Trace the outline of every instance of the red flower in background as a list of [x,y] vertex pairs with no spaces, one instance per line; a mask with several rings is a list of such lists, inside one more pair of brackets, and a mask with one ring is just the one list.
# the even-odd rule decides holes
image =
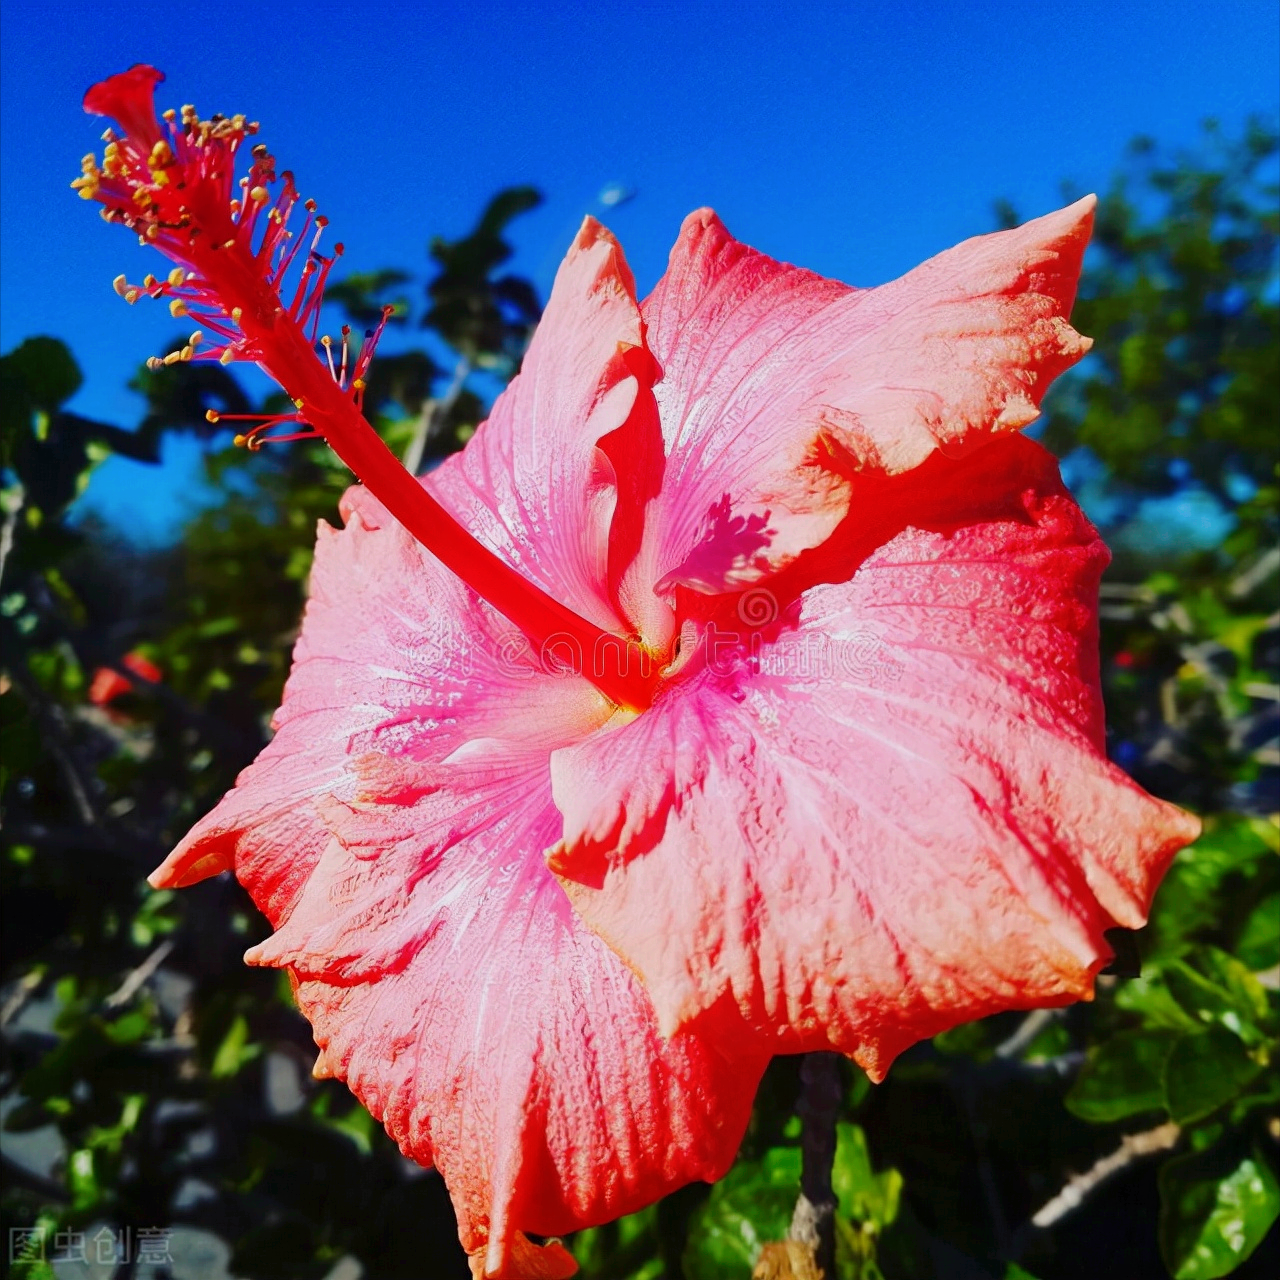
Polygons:
[[229,175],[244,121],[156,124],[149,105],[156,74],[138,69],[92,90],[85,103],[126,125],[112,164],[87,163],[82,188],[180,264],[179,276],[120,289],[172,297],[223,338],[222,357],[255,359],[282,382],[298,409],[286,420],[323,435],[367,482],[345,496],[341,532],[321,525],[312,592],[273,742],[152,879],[177,886],[232,867],[277,930],[249,959],[288,968],[321,1048],[317,1073],[344,1077],[407,1152],[445,1174],[477,1273],[560,1276],[574,1265],[560,1246],[533,1247],[523,1233],[556,1235],[633,1210],[690,1179],[719,1177],[733,1159],[767,1055],[830,1046],[852,1055],[877,1079],[906,1045],[974,1016],[1088,997],[1111,924],[1139,925],[1168,859],[1196,833],[1195,820],[1147,796],[1105,759],[1097,668],[1096,583],[1107,554],[1040,447],[1020,437],[1051,379],[1087,349],[1067,320],[1092,213],[1089,200],[1017,230],[971,240],[882,289],[858,291],[755,254],[705,211],[687,220],[662,282],[642,304],[616,242],[589,220],[571,248],[522,371],[463,452],[421,483],[402,472],[358,414],[359,387],[314,358],[320,283],[282,301],[292,180],[260,224],[247,219],[274,170],[262,151],[237,197]]
[[[111,668],[99,667],[95,672],[87,693],[87,700],[95,706],[105,707],[118,698],[136,691],[136,685],[120,672]],[[141,652],[135,649],[123,657],[120,664],[146,681],[157,683],[163,679],[163,672]]]

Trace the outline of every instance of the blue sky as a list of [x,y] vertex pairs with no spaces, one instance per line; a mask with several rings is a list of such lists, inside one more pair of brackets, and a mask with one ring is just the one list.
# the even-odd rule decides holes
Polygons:
[[[1084,190],[1105,186],[1128,140],[1140,131],[1175,144],[1193,142],[1206,115],[1235,128],[1250,111],[1277,112],[1280,41],[1274,1],[1101,3],[636,4],[127,5],[4,1],[0,73],[0,337],[6,350],[31,334],[49,333],[68,341],[87,375],[73,408],[131,426],[140,403],[122,387],[138,364],[177,333],[162,307],[126,307],[109,288],[118,271],[137,277],[154,266],[125,233],[103,224],[66,186],[102,128],[78,107],[88,83],[140,60],[165,70],[161,105],[193,102],[205,113],[243,111],[262,122],[264,140],[330,217],[353,271],[398,264],[421,269],[428,237],[463,233],[497,187],[531,181],[548,195],[546,206],[516,224],[517,266],[545,288],[582,214],[598,212],[623,241],[643,292],[656,280],[683,215],[711,203],[739,237],[772,254],[856,284],[879,284],[959,239],[990,228],[992,200],[1005,196],[1027,217],[1056,206],[1063,179]],[[195,448],[175,441],[161,470],[112,461],[95,476],[87,499],[149,538],[170,531],[193,491]],[[636,198],[605,212],[596,196],[610,182],[636,189]]]

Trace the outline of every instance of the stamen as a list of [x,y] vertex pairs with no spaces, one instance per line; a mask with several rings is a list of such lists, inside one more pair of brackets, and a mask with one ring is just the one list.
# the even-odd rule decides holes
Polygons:
[[[174,317],[190,316],[201,326],[181,349],[147,362],[152,369],[192,360],[253,360],[288,391],[296,411],[284,415],[231,415],[208,410],[208,421],[253,423],[234,442],[255,451],[267,443],[323,438],[415,538],[525,633],[537,650],[555,636],[572,635],[586,652],[597,652],[605,633],[545,594],[471,535],[402,466],[361,414],[370,365],[393,308],[388,307],[352,357],[347,324],[337,368],[328,334],[319,340],[324,358],[317,358],[316,337],[328,274],[344,250],[340,242],[326,255],[318,247],[326,223],[312,200],[301,200],[291,172],[276,173],[275,160],[263,144],[253,143],[248,174],[236,176],[237,152],[259,127],[242,115],[201,117],[190,103],[157,119],[152,98],[161,74],[146,66],[95,85],[85,97],[86,110],[115,117],[124,132],[106,131],[103,164],[88,155],[73,186],[83,198],[100,201],[104,220],[122,223],[174,264],[163,281],[149,274],[139,287],[118,275],[113,290],[131,304],[144,296],[166,299]],[[657,676],[650,664],[638,660],[623,670],[590,676],[604,694],[620,705],[637,711],[649,705]],[[287,306],[282,293],[302,246],[310,239]],[[306,217],[296,235],[287,227],[293,210],[301,202]],[[614,636],[628,654],[640,657],[636,644]],[[203,347],[205,329],[223,341]]]
[[[296,414],[268,415],[242,414],[224,414],[214,410],[207,410],[206,420],[215,425],[225,422],[252,422],[256,424],[245,432],[236,434],[233,438],[233,446],[247,448],[255,453],[264,445],[323,438],[320,433]],[[281,424],[295,424],[303,426],[305,430],[270,437],[264,433]]]

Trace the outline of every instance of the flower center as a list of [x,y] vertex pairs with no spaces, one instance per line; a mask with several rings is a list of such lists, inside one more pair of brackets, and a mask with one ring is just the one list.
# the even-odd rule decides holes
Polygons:
[[[248,175],[235,179],[237,151],[258,126],[241,116],[200,118],[193,107],[165,112],[162,128],[152,104],[160,72],[141,65],[93,87],[85,97],[85,110],[114,118],[125,132],[107,131],[103,162],[86,155],[81,176],[72,184],[83,198],[99,200],[105,220],[124,224],[178,265],[163,281],[149,275],[139,287],[117,277],[115,288],[130,303],[142,297],[168,298],[174,316],[189,315],[218,339],[202,350],[202,330],[173,359],[253,360],[287,392],[296,412],[262,419],[237,439],[253,449],[265,441],[321,436],[412,536],[524,633],[539,654],[548,655],[567,638],[583,653],[610,655],[607,661],[583,665],[582,672],[611,701],[628,710],[644,710],[651,702],[658,675],[636,642],[604,632],[537,588],[476,539],[407,471],[361,414],[365,375],[382,327],[368,333],[349,370],[345,331],[340,368],[334,366],[331,344],[322,341],[325,357],[317,355],[317,330],[326,279],[343,246],[324,256],[318,246],[326,222],[311,201],[301,202],[291,173],[276,175],[274,159],[262,144],[254,145]],[[299,202],[306,219],[297,235],[287,227]],[[311,243],[297,273],[290,272],[308,238]],[[280,425],[300,428],[269,437],[264,433]],[[294,282],[286,303],[286,278]]]

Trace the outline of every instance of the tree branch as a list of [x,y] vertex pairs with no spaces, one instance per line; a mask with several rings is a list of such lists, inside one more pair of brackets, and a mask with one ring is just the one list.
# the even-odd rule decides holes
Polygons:
[[430,398],[424,402],[412,436],[405,450],[402,463],[411,474],[418,474],[425,448],[440,424],[444,422],[462,390],[464,384],[471,371],[471,363],[465,355],[459,360],[448,388],[440,399]]
[[801,1193],[794,1210],[789,1239],[810,1248],[821,1274],[829,1278],[835,1276],[835,1224],[836,1202],[832,1181],[837,1139],[837,1123],[842,1092],[840,1056],[833,1052],[812,1052],[804,1056],[800,1070],[801,1090],[796,1110],[802,1122],[801,1144],[802,1152]]
[[1099,1160],[1088,1170],[1071,1178],[1057,1194],[1032,1216],[1030,1224],[1041,1231],[1050,1228],[1082,1206],[1089,1197],[1108,1181],[1142,1159],[1172,1149],[1180,1139],[1181,1129],[1176,1123],[1169,1122],[1149,1130],[1126,1136],[1117,1150]]

